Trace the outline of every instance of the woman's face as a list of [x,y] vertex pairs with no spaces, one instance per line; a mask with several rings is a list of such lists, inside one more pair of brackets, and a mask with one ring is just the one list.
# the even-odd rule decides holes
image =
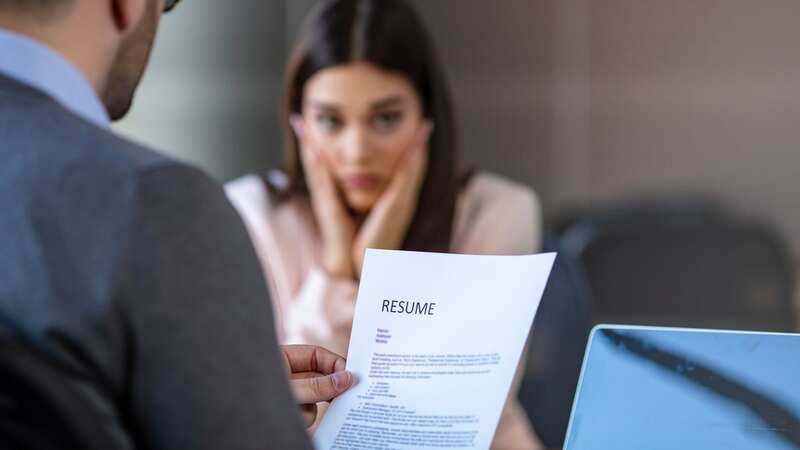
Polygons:
[[348,206],[357,213],[366,213],[371,209],[386,188],[399,162],[411,146],[423,122],[421,101],[410,81],[400,74],[384,70],[372,64],[359,62],[331,67],[318,72],[307,81],[303,94],[303,117],[316,145],[321,152]]

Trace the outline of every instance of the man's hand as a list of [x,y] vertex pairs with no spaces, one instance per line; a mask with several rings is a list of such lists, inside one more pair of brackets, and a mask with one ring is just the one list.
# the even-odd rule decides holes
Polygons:
[[330,401],[351,387],[354,382],[354,376],[349,372],[345,371],[346,362],[344,358],[323,348],[311,345],[287,345],[282,347],[284,360],[290,372],[290,382],[293,393],[300,407],[301,413],[307,427],[313,424],[317,415],[317,403],[321,402]]

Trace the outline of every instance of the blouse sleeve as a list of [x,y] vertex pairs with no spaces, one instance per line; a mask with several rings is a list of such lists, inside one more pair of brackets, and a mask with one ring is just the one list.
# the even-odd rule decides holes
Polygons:
[[342,355],[346,355],[355,308],[357,292],[357,282],[352,279],[332,276],[320,268],[316,268],[309,271],[295,297],[287,303],[286,316],[284,324],[286,333],[286,343],[299,343],[320,345]]
[[456,223],[458,231],[453,251],[465,254],[518,255],[535,253],[540,250],[542,238],[542,216],[540,203],[536,194],[529,188],[509,183],[503,186],[483,183],[476,179],[476,186],[468,190],[462,200],[464,208],[460,213],[460,223]]
[[269,284],[269,288],[275,310],[279,339],[282,344],[309,344],[320,345],[344,356],[347,351],[357,292],[357,282],[353,279],[331,276],[316,264],[314,230],[306,220],[304,205],[288,204],[278,207],[267,192],[261,179],[253,176],[247,176],[227,184],[226,189],[230,199],[244,219]]

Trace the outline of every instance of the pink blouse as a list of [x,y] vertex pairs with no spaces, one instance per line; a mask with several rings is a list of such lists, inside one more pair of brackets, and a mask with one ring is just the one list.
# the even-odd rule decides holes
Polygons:
[[[322,346],[342,355],[347,353],[357,291],[357,281],[330,276],[320,267],[321,245],[309,199],[300,197],[278,204],[272,199],[262,179],[254,175],[248,175],[226,184],[227,195],[244,220],[264,269],[272,297],[280,342],[284,344],[313,344]],[[506,255],[535,253],[540,247],[542,218],[538,198],[531,189],[493,174],[479,173],[472,177],[461,193],[457,201],[451,247],[453,253]],[[516,381],[503,413],[492,447],[496,449],[537,449],[541,447],[523,410],[516,399],[518,385]],[[271,181],[279,184],[284,181],[280,173],[274,171]]]

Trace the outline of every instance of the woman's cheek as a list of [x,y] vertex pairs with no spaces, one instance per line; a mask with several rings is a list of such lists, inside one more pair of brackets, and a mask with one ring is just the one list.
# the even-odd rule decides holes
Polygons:
[[384,156],[382,163],[382,172],[386,174],[390,174],[394,172],[401,161],[409,149],[408,142],[410,139],[404,135],[399,136],[394,136],[390,141],[385,143],[382,153]]

